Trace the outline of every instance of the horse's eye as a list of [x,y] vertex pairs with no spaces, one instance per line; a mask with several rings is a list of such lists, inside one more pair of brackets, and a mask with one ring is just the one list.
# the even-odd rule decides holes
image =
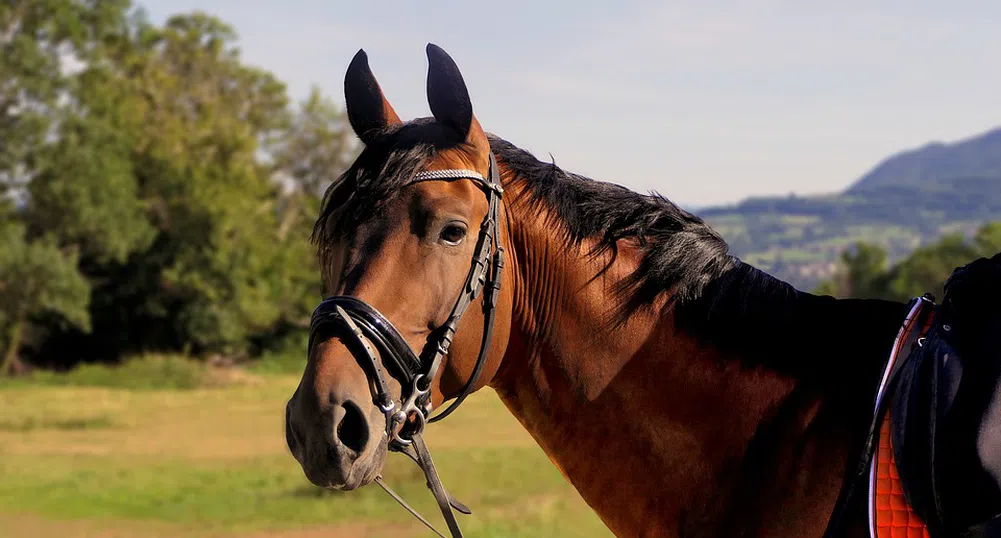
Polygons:
[[458,246],[466,235],[466,229],[464,226],[457,224],[448,224],[441,230],[440,235],[441,241],[450,246]]

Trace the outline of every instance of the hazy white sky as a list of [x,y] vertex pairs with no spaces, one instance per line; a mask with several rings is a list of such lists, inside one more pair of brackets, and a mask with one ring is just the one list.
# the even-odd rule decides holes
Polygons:
[[750,195],[827,192],[842,189],[891,153],[934,141],[955,141],[1001,125],[1001,2],[900,0],[819,2],[808,0],[603,2],[515,0],[485,2],[325,0],[138,0],[155,21],[196,8],[216,15],[235,26],[246,62],[271,70],[288,84],[293,97],[303,97],[313,83],[343,103],[343,74],[354,52],[363,47],[386,94],[404,119],[429,115],[425,92],[426,42],[440,44],[460,64],[476,113],[484,128],[547,159],[549,153],[566,169],[642,191],[655,190],[686,206],[733,202]]

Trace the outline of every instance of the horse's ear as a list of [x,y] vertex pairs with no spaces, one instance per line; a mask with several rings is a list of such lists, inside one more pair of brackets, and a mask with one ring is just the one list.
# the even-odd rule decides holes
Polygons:
[[431,111],[437,121],[454,129],[463,140],[468,139],[473,119],[472,106],[466,86],[458,67],[452,58],[442,49],[436,45],[429,43],[426,48],[429,64],[427,83],[427,96]]
[[367,54],[361,48],[353,58],[347,70],[344,83],[345,91],[346,109],[351,126],[359,138],[366,144],[370,143],[377,132],[391,125],[402,123],[399,117],[384,95],[368,64]]

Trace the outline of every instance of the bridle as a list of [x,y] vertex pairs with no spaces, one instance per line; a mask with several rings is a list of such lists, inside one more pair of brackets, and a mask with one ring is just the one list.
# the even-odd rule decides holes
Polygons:
[[[421,171],[405,187],[419,182],[464,179],[473,181],[485,192],[489,207],[480,228],[472,263],[461,292],[446,322],[432,333],[423,351],[418,357],[390,321],[373,307],[357,297],[345,295],[332,296],[322,301],[312,313],[308,349],[312,349],[315,333],[322,327],[333,325],[345,339],[350,351],[365,371],[370,383],[374,404],[385,413],[389,450],[405,454],[415,461],[424,473],[453,537],[460,538],[462,534],[450,508],[468,514],[472,512],[446,492],[439,479],[422,434],[427,423],[439,421],[453,412],[473,390],[485,364],[493,328],[494,316],[504,262],[504,249],[500,245],[499,223],[502,188],[495,158],[491,152],[487,179],[473,170],[457,169]],[[448,408],[432,418],[431,386],[449,349],[461,317],[483,291],[484,328],[480,349],[473,371],[461,391]],[[385,484],[380,477],[375,480],[391,496],[438,535],[446,538]],[[394,401],[387,386],[383,363],[401,385],[401,401]]]

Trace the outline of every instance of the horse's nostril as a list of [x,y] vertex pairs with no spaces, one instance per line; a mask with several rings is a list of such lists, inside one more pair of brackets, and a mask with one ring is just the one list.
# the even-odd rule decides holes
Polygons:
[[368,441],[369,435],[368,426],[360,408],[353,401],[347,401],[342,404],[344,411],[343,419],[336,426],[335,434],[338,441],[347,448],[357,453],[361,453]]

